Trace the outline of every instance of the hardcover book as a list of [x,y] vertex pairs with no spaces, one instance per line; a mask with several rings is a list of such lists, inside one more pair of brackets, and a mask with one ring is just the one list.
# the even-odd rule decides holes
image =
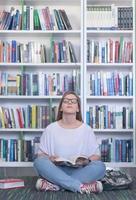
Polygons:
[[7,189],[16,188],[20,188],[24,187],[24,180],[15,178],[10,178],[8,179],[0,179],[0,189]]
[[74,157],[70,159],[68,159],[60,157],[56,158],[54,162],[56,165],[59,165],[64,166],[62,165],[66,166],[77,167],[85,166],[91,161],[87,158],[89,157],[84,156],[80,156],[78,157]]

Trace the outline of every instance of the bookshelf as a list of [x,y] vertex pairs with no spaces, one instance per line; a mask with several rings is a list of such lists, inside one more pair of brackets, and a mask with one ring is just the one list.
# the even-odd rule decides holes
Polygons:
[[[3,146],[3,141],[8,140],[8,157],[3,156],[0,163],[0,167],[32,167],[33,163],[27,158],[23,158],[27,155],[23,155],[21,151],[14,157],[10,151],[12,145],[10,141],[12,138],[15,149],[18,144],[17,140],[25,140],[29,141],[34,139],[35,137],[40,136],[44,129],[43,122],[39,122],[39,127],[37,124],[38,119],[31,117],[31,125],[27,122],[27,110],[29,106],[34,110],[41,107],[48,106],[49,115],[53,116],[51,108],[57,106],[63,92],[69,88],[75,89],[75,84],[79,85],[77,93],[79,91],[82,101],[82,111],[83,109],[83,31],[83,20],[82,16],[83,10],[83,0],[76,0],[67,2],[63,0],[52,1],[46,0],[33,1],[29,0],[15,0],[11,1],[7,0],[6,1],[2,0],[0,3],[0,10],[2,11],[10,12],[11,8],[14,8],[12,15],[16,15],[17,9],[22,15],[22,19],[26,23],[22,22],[22,26],[18,25],[20,29],[14,28],[10,30],[5,30],[6,25],[2,25],[0,33],[0,45],[2,46],[8,45],[11,51],[10,53],[4,49],[3,51],[3,55],[0,55],[0,77],[4,77],[2,81],[0,100],[1,109],[0,107],[1,118],[3,119],[3,112],[5,116],[8,111],[11,115],[13,108],[14,118],[17,109],[26,114],[22,115],[26,121],[21,125],[20,122],[16,123],[16,118],[15,120],[16,126],[9,122],[3,125],[1,119],[0,126],[0,140]],[[46,29],[36,30],[34,22],[31,11],[29,9],[36,10],[40,13],[42,9],[48,7],[51,14],[54,20],[55,27],[52,31],[52,28]],[[65,10],[71,25],[73,29],[60,30],[58,27],[54,9],[59,10]],[[39,46],[44,44],[46,59],[40,60],[38,55],[39,49],[33,55],[31,52],[26,50],[29,45],[32,47]],[[16,58],[12,58],[12,54],[15,56],[11,49],[15,47],[11,45],[13,40],[19,49],[19,53],[16,51],[17,60],[13,60]],[[27,82],[31,79],[30,83],[30,87],[23,82],[23,77],[25,73],[28,77]],[[10,90],[12,86],[19,85],[20,90],[17,90],[15,94]],[[33,82],[33,75],[37,74],[38,82]],[[13,81],[19,77],[21,77],[21,83]],[[51,81],[57,85],[50,85],[54,88],[47,87]],[[15,77],[11,80],[11,84],[8,78],[11,74]],[[25,21],[25,10],[28,9],[28,15]],[[51,117],[48,116],[48,123],[52,121]],[[64,40],[68,44],[62,46]],[[76,60],[74,60],[73,55],[75,53]],[[63,62],[64,56],[68,56]],[[17,56],[22,53],[21,58]],[[32,59],[27,58],[28,54]],[[42,86],[46,83],[46,88]],[[7,56],[11,57],[8,61]],[[45,82],[45,73],[47,78]],[[62,55],[58,55],[60,51]],[[19,113],[17,116],[19,121]],[[36,124],[32,122],[36,120]],[[40,48],[40,53],[43,51]],[[55,47],[55,53],[53,50]],[[37,84],[39,88],[37,90]],[[23,45],[23,50],[21,49]],[[35,116],[34,112],[32,111]]]
[[[32,0],[15,0],[11,1],[7,0],[1,0],[0,5],[0,10],[10,11],[11,6],[15,8],[14,15],[16,10],[23,11],[24,13],[24,7],[30,7],[34,10],[41,10],[47,6],[52,14],[53,15],[53,9],[64,9],[67,14],[69,20],[72,27],[70,30],[59,30],[58,28],[46,30],[44,26],[42,30],[34,30],[32,24],[32,20],[30,20],[30,28],[25,31],[23,23],[23,29],[17,30],[0,30],[0,41],[6,41],[10,43],[14,39],[19,47],[24,44],[26,49],[30,42],[32,42],[29,46],[33,46],[34,42],[37,44],[45,45],[46,49],[46,61],[33,58],[27,60],[25,56],[25,60],[21,59],[16,62],[7,62],[7,60],[1,60],[0,65],[0,76],[2,73],[9,74],[18,75],[28,74],[28,76],[33,77],[33,74],[38,74],[39,86],[34,96],[34,88],[29,94],[28,88],[22,89],[22,93],[12,94],[7,93],[8,88],[7,88],[5,83],[6,92],[0,93],[0,106],[6,108],[21,109],[27,110],[26,105],[33,106],[31,109],[35,109],[34,105],[41,106],[48,105],[51,116],[53,115],[51,107],[57,106],[62,94],[60,91],[59,95],[55,89],[46,93],[41,85],[41,79],[43,82],[43,74],[45,74],[52,79],[57,76],[56,74],[62,75],[61,84],[62,86],[64,76],[67,75],[66,80],[76,75],[81,78],[77,80],[76,84],[81,86],[77,89],[80,93],[84,121],[89,122],[88,115],[89,107],[93,107],[93,113],[96,105],[98,106],[98,110],[102,109],[98,116],[104,119],[104,109],[108,109],[117,114],[124,107],[129,109],[123,111],[128,113],[127,120],[131,117],[130,123],[125,127],[110,123],[106,126],[104,121],[100,121],[99,125],[93,127],[100,145],[102,140],[112,139],[127,140],[132,140],[133,148],[133,158],[131,162],[117,162],[112,158],[112,162],[105,162],[107,166],[116,167],[136,167],[136,157],[135,153],[136,145],[135,115],[136,111],[135,100],[135,48],[135,0],[108,0],[70,0],[67,2],[64,0],[38,0],[40,1]],[[91,8],[95,6],[100,8],[105,5],[109,6],[114,5],[113,8],[124,7],[133,7],[133,29],[129,28],[121,29],[105,29],[97,28],[105,23],[97,24],[99,20],[97,22],[93,20],[94,24],[89,25],[95,27],[87,29],[89,23],[88,16],[87,7]],[[116,55],[112,51],[112,57],[104,57],[104,62],[102,59],[98,60],[97,55],[95,63],[91,61],[93,53],[91,53],[88,58],[88,45],[87,41],[92,41],[93,46],[97,41],[97,48],[96,52],[102,54],[98,48],[99,47],[106,47],[102,45],[115,45],[115,41],[119,42],[123,41],[128,45],[130,51],[129,55],[132,55],[130,50],[133,50],[133,59],[129,63],[126,56],[126,61],[122,62],[117,62],[112,58]],[[40,135],[44,129],[44,126],[40,126],[42,122],[37,121],[40,125],[36,126],[35,122],[32,126],[27,125],[20,128],[20,124],[16,127],[0,127],[0,139],[3,138],[7,140],[14,139],[27,140],[31,140]],[[51,49],[54,42],[58,46],[63,40],[70,41],[73,46],[76,58],[76,61],[70,61],[70,54],[65,62],[59,60],[53,62],[52,58]],[[123,84],[119,91],[118,84],[114,92],[113,82],[105,91],[105,87],[101,88],[100,84],[104,79],[96,80],[107,76],[110,77],[120,77],[127,82],[133,79],[133,83],[126,89]],[[0,163],[0,167],[32,167],[32,162],[26,160],[24,161],[3,161]],[[90,77],[94,77],[97,85],[99,81],[99,87],[92,91],[92,86],[95,82],[90,83]],[[112,23],[117,26],[117,20],[113,19]],[[116,121],[120,120],[121,122],[122,116],[117,116]],[[104,94],[109,91],[110,95],[106,95]],[[104,80],[104,86],[107,84]],[[35,83],[32,82],[31,89],[33,85]],[[101,92],[103,88],[103,96]],[[50,118],[48,122],[52,121]],[[100,42],[105,42],[104,44]],[[91,48],[94,53],[93,48]],[[64,88],[59,89],[63,90]]]
[[[136,167],[135,143],[136,139],[135,130],[135,1],[128,1],[122,0],[118,1],[114,0],[107,1],[96,0],[98,1],[90,0],[86,0],[84,6],[85,17],[84,20],[85,25],[84,34],[84,42],[85,46],[84,57],[84,79],[87,80],[84,86],[84,117],[88,123],[92,126],[97,137],[98,141],[101,146],[101,154],[103,159],[108,167]],[[123,39],[123,45],[129,42],[133,45],[132,49],[133,53],[133,59],[128,61],[121,57],[123,51],[116,48],[116,44],[122,42]],[[126,16],[126,18],[133,15],[133,27],[127,26],[123,20],[119,18],[119,10],[120,8],[125,10],[125,15],[121,11],[121,16]],[[124,82],[125,76],[130,76],[129,81],[133,77],[132,86],[129,85],[133,92],[130,93],[125,90]],[[127,152],[128,144],[128,140],[131,140],[132,144],[130,152],[125,156],[122,152],[122,146],[125,150],[123,151]],[[126,10],[133,7],[133,14],[131,13],[127,14]],[[133,111],[132,118],[130,113],[126,116],[126,109]],[[116,81],[117,75],[119,78],[121,86],[120,87]],[[111,9],[112,12],[107,13]],[[133,124],[129,125],[133,120]],[[126,57],[127,53],[123,56]],[[113,118],[115,123],[112,122]],[[90,9],[93,12],[89,12]],[[105,15],[103,12],[105,9]],[[129,122],[124,125],[125,122]],[[125,116],[123,116],[124,112]]]

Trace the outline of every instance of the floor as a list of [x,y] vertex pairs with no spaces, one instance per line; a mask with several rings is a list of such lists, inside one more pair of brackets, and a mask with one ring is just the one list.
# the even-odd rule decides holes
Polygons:
[[39,192],[35,190],[35,183],[37,179],[36,175],[35,177],[20,177],[24,179],[25,183],[25,188],[19,189],[4,190],[0,190],[0,200],[136,200],[136,178],[134,178],[134,182],[131,187],[130,189],[125,190],[103,191],[102,193],[98,194],[82,194],[74,193],[66,191],[50,192]]

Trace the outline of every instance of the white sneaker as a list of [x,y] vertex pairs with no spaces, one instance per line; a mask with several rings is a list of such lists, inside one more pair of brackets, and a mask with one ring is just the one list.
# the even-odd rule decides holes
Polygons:
[[84,193],[99,193],[103,191],[103,187],[101,182],[99,181],[97,181],[93,183],[88,183],[82,184],[80,188],[81,188],[81,191],[79,192]]
[[48,181],[44,179],[39,178],[36,183],[36,186],[35,186],[38,191],[42,190],[41,191],[43,190],[46,191],[56,191],[60,190],[60,187],[52,183],[51,183]]

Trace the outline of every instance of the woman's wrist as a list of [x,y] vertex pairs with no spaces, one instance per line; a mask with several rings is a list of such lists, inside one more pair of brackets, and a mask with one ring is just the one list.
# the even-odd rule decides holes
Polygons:
[[89,160],[90,163],[92,161],[90,157]]

